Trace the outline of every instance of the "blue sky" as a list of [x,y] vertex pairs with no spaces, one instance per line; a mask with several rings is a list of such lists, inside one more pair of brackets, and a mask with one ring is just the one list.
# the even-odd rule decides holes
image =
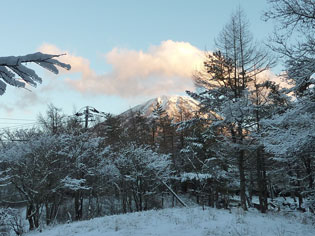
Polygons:
[[96,0],[92,1],[70,0],[41,1],[37,0],[21,1],[1,1],[1,9],[0,20],[2,29],[1,46],[1,56],[22,55],[34,52],[39,50],[52,53],[61,52],[66,52],[68,56],[59,58],[63,62],[73,63],[73,70],[69,73],[62,72],[56,76],[37,67],[33,67],[43,79],[43,83],[36,88],[30,88],[32,92],[14,88],[8,88],[6,93],[0,97],[0,118],[11,118],[36,119],[39,112],[44,113],[48,104],[52,103],[56,106],[62,108],[65,113],[70,114],[84,106],[90,105],[104,112],[118,113],[148,99],[159,95],[184,94],[185,89],[192,89],[192,84],[190,76],[192,70],[197,68],[201,61],[198,57],[205,49],[214,50],[214,39],[229,20],[231,14],[240,6],[245,12],[250,23],[251,31],[256,39],[263,40],[272,32],[272,25],[261,20],[262,13],[268,6],[264,0],[200,0],[190,1],[186,0],[160,1],[143,0],[133,1],[114,1]]

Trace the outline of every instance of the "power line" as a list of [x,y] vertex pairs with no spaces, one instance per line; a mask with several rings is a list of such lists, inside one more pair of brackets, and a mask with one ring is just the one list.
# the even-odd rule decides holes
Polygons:
[[36,121],[33,119],[27,119],[13,118],[0,118],[0,120],[15,120],[19,121],[17,120],[22,121]]
[[[4,123],[0,122],[0,125],[10,124],[9,125],[11,124],[14,125],[12,124],[16,125],[29,124],[30,124],[30,122],[26,123],[16,122],[6,122]],[[33,121],[32,123],[34,123]]]
[[16,125],[4,127],[1,127],[0,130],[10,129],[15,128],[22,128],[24,127],[38,125],[38,123],[36,122],[32,123],[28,123]]

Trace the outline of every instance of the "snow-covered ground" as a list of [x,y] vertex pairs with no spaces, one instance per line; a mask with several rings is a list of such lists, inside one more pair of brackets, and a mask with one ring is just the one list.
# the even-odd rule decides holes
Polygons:
[[245,213],[239,209],[234,209],[230,212],[225,210],[219,210],[211,208],[192,207],[193,208],[176,208],[159,210],[155,210],[118,215],[108,216],[100,218],[68,224],[58,225],[54,227],[45,229],[41,232],[33,232],[26,235],[31,236],[39,235],[52,236],[70,236],[74,235],[83,236],[98,236],[102,235],[111,236],[143,236],[152,235],[156,236],[160,235],[175,236],[225,236],[229,235],[234,236],[300,236],[315,236],[315,225],[311,225],[315,218],[305,213],[297,214],[289,216],[280,215],[277,213],[259,214],[255,209]]

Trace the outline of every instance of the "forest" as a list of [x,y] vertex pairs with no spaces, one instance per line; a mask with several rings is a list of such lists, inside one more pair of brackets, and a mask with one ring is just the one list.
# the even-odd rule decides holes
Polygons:
[[[49,225],[58,222],[77,221],[107,215],[155,209],[184,204],[181,199],[191,199],[201,205],[226,209],[238,206],[245,211],[253,207],[264,213],[271,211],[279,211],[286,206],[293,210],[315,213],[315,37],[315,4],[313,0],[268,0],[271,7],[264,15],[264,20],[275,22],[276,30],[269,43],[255,41],[249,29],[249,23],[242,9],[235,11],[216,39],[216,49],[205,53],[204,67],[191,75],[197,90],[185,92],[198,103],[198,109],[192,113],[181,109],[179,117],[171,117],[160,103],[156,103],[151,116],[146,116],[140,112],[130,112],[126,115],[115,115],[103,112],[100,119],[97,115],[92,125],[87,124],[93,117],[88,107],[80,113],[66,115],[58,108],[51,104],[44,115],[38,117],[38,125],[30,129],[3,130],[0,137],[0,224],[7,224],[19,235],[23,233],[19,209],[25,208],[30,231],[39,228],[41,224]],[[278,77],[287,83],[285,87],[265,76],[278,60],[283,61],[285,69]],[[15,86],[4,74],[5,65],[0,59],[0,82]],[[30,83],[32,76],[25,76],[26,69],[12,71],[23,78],[25,83]],[[66,66],[52,61],[58,66]]]

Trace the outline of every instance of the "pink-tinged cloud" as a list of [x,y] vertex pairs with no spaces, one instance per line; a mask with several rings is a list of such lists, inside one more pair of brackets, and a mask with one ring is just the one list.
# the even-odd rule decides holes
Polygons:
[[293,86],[289,84],[288,83],[285,79],[284,76],[274,74],[270,69],[268,69],[264,71],[257,75],[258,83],[261,83],[265,81],[269,80],[274,82],[280,86],[280,88],[289,88]]
[[75,73],[82,73],[82,76],[85,77],[89,76],[94,73],[93,72],[90,67],[90,63],[89,60],[82,57],[77,56],[73,55],[67,51],[61,50],[57,47],[55,45],[44,43],[39,49],[39,51],[49,54],[66,54],[61,57],[57,59],[65,63],[71,64],[71,70],[67,70],[60,68],[60,73],[64,74]]
[[[72,68],[70,72],[63,71],[62,73],[80,72],[81,76],[78,80],[66,79],[67,83],[74,89],[84,94],[94,94],[115,95],[127,98],[131,97],[147,95],[154,96],[164,94],[182,93],[186,90],[194,90],[192,78],[194,71],[201,68],[204,58],[204,52],[186,42],[176,42],[169,40],[163,42],[157,46],[152,46],[146,51],[139,51],[119,48],[115,48],[105,55],[106,61],[113,68],[110,72],[102,74],[95,73],[91,68],[87,59],[73,55],[67,52],[67,55],[62,58],[62,61],[71,64]],[[46,53],[65,53],[54,46],[49,44],[45,44],[39,49]]]
[[[194,90],[194,86],[192,78],[195,71],[202,70],[205,53],[187,42],[176,42],[171,40],[167,40],[156,46],[152,46],[146,51],[141,51],[117,48],[113,49],[105,55],[106,62],[112,67],[111,71],[101,74],[97,74],[90,66],[89,60],[85,58],[73,55],[73,54],[59,49],[55,46],[50,44],[45,44],[41,46],[40,51],[53,54],[67,53],[60,60],[71,65],[71,71],[62,70],[61,73],[67,74],[72,73],[80,73],[79,79],[65,79],[67,85],[83,94],[92,95],[98,94],[101,95],[114,95],[126,98],[141,96],[149,96],[170,95],[178,93],[182,93],[186,90]],[[258,75],[260,81],[270,79],[285,86],[283,82],[269,70]],[[54,82],[51,87],[49,84],[44,88],[47,90],[56,86]]]

